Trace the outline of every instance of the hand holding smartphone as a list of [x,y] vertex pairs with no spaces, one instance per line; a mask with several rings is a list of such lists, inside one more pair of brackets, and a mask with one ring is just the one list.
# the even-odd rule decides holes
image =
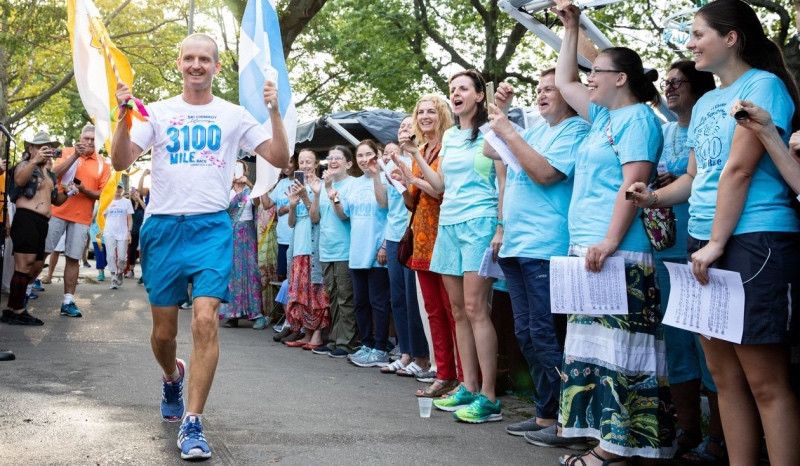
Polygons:
[[295,171],[294,174],[294,180],[298,182],[303,185],[305,185],[305,172],[301,171]]

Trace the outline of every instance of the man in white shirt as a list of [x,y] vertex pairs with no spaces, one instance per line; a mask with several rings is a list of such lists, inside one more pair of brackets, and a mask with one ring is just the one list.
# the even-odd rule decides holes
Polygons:
[[[203,434],[201,415],[211,386],[219,355],[217,311],[221,301],[226,300],[228,279],[232,264],[232,225],[227,213],[228,193],[239,148],[255,153],[277,167],[287,166],[289,157],[287,139],[279,111],[277,90],[273,82],[264,83],[264,101],[270,108],[270,125],[262,126],[244,108],[213,96],[211,89],[213,77],[220,69],[218,49],[214,40],[205,34],[192,34],[182,41],[177,64],[183,78],[183,94],[148,105],[149,120],[129,128],[120,123],[114,134],[111,153],[114,169],[126,169],[147,149],[152,147],[152,175],[148,216],[140,234],[143,276],[151,305],[154,322],[151,343],[154,354],[164,373],[163,397],[161,404],[162,417],[169,422],[183,419],[178,439],[182,459],[205,459],[211,457],[211,450]],[[185,369],[183,361],[176,358],[178,305],[186,299],[188,283],[192,285],[193,304],[191,370],[188,386],[188,409],[183,417],[182,385]],[[131,96],[130,90],[120,82],[117,91],[118,100],[125,103]]]

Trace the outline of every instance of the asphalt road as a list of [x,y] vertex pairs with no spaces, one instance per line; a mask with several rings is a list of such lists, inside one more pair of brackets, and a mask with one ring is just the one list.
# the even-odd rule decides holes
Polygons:
[[[505,433],[504,426],[532,413],[532,406],[507,395],[503,398],[505,421],[478,426],[455,423],[449,414],[435,411],[430,419],[420,419],[414,391],[420,384],[411,379],[379,374],[376,369],[361,369],[344,362],[271,342],[272,331],[220,328],[221,357],[204,417],[205,432],[214,450],[213,464],[410,464],[555,465],[563,451],[537,448]],[[158,406],[161,394],[159,372],[149,348],[150,317],[144,289],[128,279],[120,290],[108,290],[108,284],[80,283],[77,302],[85,315],[80,320],[58,316],[62,283],[52,283],[30,307],[32,313],[46,321],[44,327],[14,327],[0,323],[0,349],[12,349],[18,360],[0,363],[0,464],[172,464],[181,462],[175,443],[178,425],[161,422]],[[181,312],[178,356],[188,360],[190,311]],[[94,272],[82,268],[82,273],[93,278]]]

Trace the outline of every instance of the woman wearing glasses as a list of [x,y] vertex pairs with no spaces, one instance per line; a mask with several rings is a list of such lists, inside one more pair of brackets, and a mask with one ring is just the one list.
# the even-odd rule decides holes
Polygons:
[[[725,456],[722,431],[717,404],[716,388],[706,365],[698,334],[668,326],[663,326],[670,389],[677,416],[677,424],[681,434],[677,437],[678,450],[677,457],[693,464],[707,464],[717,462]],[[667,186],[686,172],[689,160],[689,149],[686,143],[689,125],[694,105],[701,96],[715,88],[713,74],[696,69],[693,61],[678,61],[671,65],[662,86],[668,107],[677,117],[677,121],[663,124],[664,146],[657,168],[657,178],[653,184],[654,188]],[[672,207],[676,220],[676,245],[661,251],[655,251],[656,273],[660,290],[662,315],[666,311],[670,289],[670,280],[664,262],[686,263],[687,226],[689,217],[688,201]],[[711,415],[709,423],[709,434],[704,440],[701,427],[700,391],[702,386],[707,390]]]
[[556,84],[565,101],[592,125],[577,156],[573,191],[568,218],[571,255],[585,258],[585,267],[593,273],[602,270],[606,259],[612,256],[624,258],[628,308],[628,315],[569,315],[563,365],[559,417],[562,438],[557,438],[553,427],[528,434],[525,438],[533,444],[577,446],[580,437],[592,437],[600,441],[598,446],[582,454],[562,458],[562,465],[625,465],[628,457],[669,458],[674,452],[674,432],[668,411],[669,397],[663,340],[661,334],[658,297],[651,248],[635,206],[625,200],[625,191],[633,182],[646,182],[653,173],[663,142],[660,122],[648,104],[658,102],[659,94],[653,83],[656,73],[644,70],[640,57],[632,50],[620,47],[605,49],[596,57],[586,87],[578,80],[577,55],[579,10],[573,5],[557,12],[565,31],[556,69]]
[[688,251],[691,255],[693,273],[701,284],[709,283],[708,268],[712,266],[740,273],[745,288],[743,331],[740,344],[718,339],[701,339],[707,362],[718,390],[719,406],[730,464],[758,464],[762,427],[766,441],[770,463],[774,465],[800,465],[800,450],[796,447],[800,432],[800,409],[789,383],[788,325],[790,312],[789,285],[798,267],[798,234],[800,223],[791,206],[788,188],[755,133],[737,125],[730,113],[731,105],[739,99],[750,101],[768,111],[784,140],[800,126],[797,86],[785,66],[780,48],[765,35],[759,18],[750,6],[739,0],[716,0],[699,9],[692,24],[692,36],[688,46],[696,58],[696,68],[714,73],[720,79],[721,87],[704,95],[696,104],[688,133],[688,146],[693,150],[687,174],[665,188],[649,193],[643,185],[634,186],[640,205],[668,206],[689,200],[690,210]]

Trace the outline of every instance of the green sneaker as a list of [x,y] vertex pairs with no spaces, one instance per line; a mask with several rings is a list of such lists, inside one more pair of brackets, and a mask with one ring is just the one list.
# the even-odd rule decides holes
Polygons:
[[461,408],[468,406],[475,401],[476,395],[466,389],[464,385],[460,385],[457,391],[445,398],[435,399],[432,404],[438,409],[443,411],[452,412],[456,411]]
[[499,400],[492,402],[483,394],[479,394],[470,405],[457,410],[453,414],[454,418],[459,421],[476,424],[481,423],[498,421],[502,421],[501,404]]

